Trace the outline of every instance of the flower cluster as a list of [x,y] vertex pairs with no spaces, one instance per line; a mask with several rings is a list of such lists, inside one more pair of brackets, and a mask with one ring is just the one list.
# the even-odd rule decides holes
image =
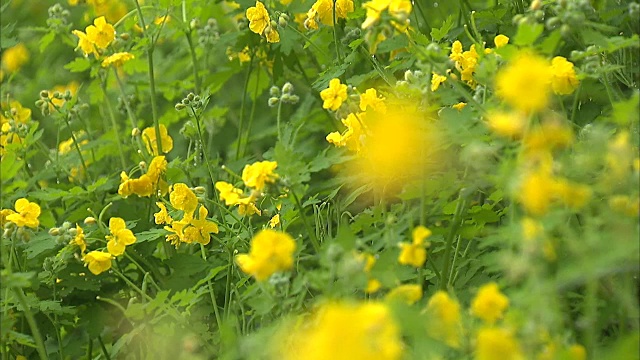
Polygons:
[[304,23],[305,28],[309,30],[317,30],[319,27],[318,22],[329,26],[333,26],[334,18],[333,19],[334,9],[334,2],[335,4],[335,13],[336,21],[339,19],[346,19],[348,14],[354,11],[354,4],[353,0],[339,0],[335,1],[331,0],[317,0],[308,11]]
[[244,191],[225,181],[219,181],[215,183],[215,187],[219,194],[220,200],[224,201],[227,206],[231,206],[238,205],[238,210],[241,215],[246,215],[261,214],[261,212],[256,206],[255,202],[262,194],[267,184],[273,184],[280,177],[274,172],[277,166],[277,162],[271,161],[261,161],[245,166],[242,173],[242,179],[245,186],[250,189],[250,196],[244,196]]
[[276,43],[280,41],[280,35],[277,29],[278,24],[274,21],[272,21],[267,10],[262,2],[256,0],[256,6],[248,8],[246,12],[246,16],[249,21],[249,29],[255,33],[264,36],[268,43]]
[[22,143],[29,130],[29,122],[31,119],[31,110],[22,106],[18,101],[11,101],[7,104],[2,102],[2,108],[7,110],[0,112],[0,157],[4,156],[12,144],[18,145]]
[[174,220],[167,210],[166,205],[162,202],[155,203],[161,210],[154,214],[156,224],[166,224],[164,228],[170,233],[166,236],[166,240],[177,247],[182,243],[190,244],[195,242],[204,245],[209,244],[211,237],[211,233],[217,234],[219,230],[216,223],[207,219],[208,211],[204,205],[200,204],[196,195],[185,183],[176,183],[171,188],[169,198],[171,206],[176,210],[182,212],[182,218],[179,220]]
[[296,248],[296,244],[293,238],[289,235],[285,233],[269,229],[265,229],[256,234],[251,241],[251,247],[248,254],[240,254],[236,256],[236,261],[241,270],[245,273],[254,277],[258,281],[262,281],[266,280],[272,275],[277,272],[289,270],[293,267],[293,254]]
[[41,209],[39,205],[33,202],[28,201],[26,198],[21,198],[16,201],[14,206],[15,210],[8,209],[1,209],[1,218],[0,223],[3,227],[8,221],[18,227],[27,227],[35,229],[39,226],[39,217],[41,213]]
[[133,194],[143,197],[149,197],[159,192],[162,195],[166,194],[168,186],[162,177],[163,173],[166,171],[167,163],[165,156],[155,156],[149,165],[147,171],[138,178],[132,178],[123,170],[120,175],[121,179],[121,183],[118,190],[118,194],[125,198]]
[[366,18],[361,26],[363,30],[371,27],[380,20],[382,14],[386,9],[392,17],[400,24],[397,25],[407,25],[409,16],[410,16],[412,9],[412,2],[408,0],[371,0],[362,4],[362,6],[366,9]]
[[106,49],[111,44],[115,38],[115,28],[107,22],[104,16],[94,19],[94,24],[86,27],[85,32],[78,30],[73,30],[73,34],[78,37],[78,46],[83,52],[86,57],[93,53],[97,57],[99,57],[101,51]]

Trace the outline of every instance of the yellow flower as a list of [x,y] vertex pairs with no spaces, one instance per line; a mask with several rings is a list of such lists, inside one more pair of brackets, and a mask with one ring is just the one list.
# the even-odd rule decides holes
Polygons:
[[497,284],[492,282],[484,285],[481,287],[473,300],[471,304],[471,311],[473,315],[483,320],[489,324],[493,324],[497,320],[502,318],[504,311],[509,307],[509,299],[503,294],[500,291]]
[[168,166],[165,156],[155,156],[154,157],[148,167],[146,175],[150,177],[153,184],[154,190],[159,189],[164,194],[167,190],[163,188],[167,185],[162,183],[161,179],[161,175],[166,172],[167,164]]
[[329,303],[322,306],[308,321],[308,325],[298,331],[290,332],[289,339],[275,339],[291,346],[280,351],[285,360],[303,359],[310,360],[399,360],[402,356],[403,347],[400,331],[389,309],[385,304],[377,302],[368,302],[364,303]]
[[29,52],[26,47],[23,43],[18,43],[18,44],[3,51],[1,60],[2,68],[10,72],[15,72],[19,70],[23,65],[27,63],[30,57]]
[[372,254],[360,253],[362,254],[356,254],[356,259],[363,263],[363,269],[364,273],[368,276],[367,284],[365,289],[365,293],[371,294],[377,292],[381,288],[382,284],[377,279],[373,278],[370,274],[371,270],[375,264],[376,260]]
[[262,35],[267,26],[270,24],[270,18],[268,13],[263,3],[259,1],[256,1],[256,6],[248,8],[246,12],[246,18],[250,21],[249,26],[250,30],[255,33]]
[[498,72],[496,79],[496,94],[514,108],[522,111],[526,113],[539,111],[547,107],[550,89],[549,83],[552,73],[546,60],[530,52],[522,52],[515,57],[511,62]]
[[462,111],[463,108],[467,106],[467,103],[463,102],[460,102],[452,106],[452,108],[458,110],[458,111]]
[[189,218],[191,215],[187,218],[186,213],[184,218],[178,221],[173,221],[170,225],[172,226],[164,226],[164,229],[171,233],[166,236],[166,241],[177,247],[178,247],[181,242],[184,242],[184,230],[188,223]]
[[171,224],[173,221],[172,217],[169,215],[166,206],[161,202],[156,202],[156,205],[159,207],[160,211],[154,214],[155,223],[158,224]]
[[552,77],[551,78],[551,85],[554,92],[560,95],[567,95],[573,93],[579,84],[574,68],[574,64],[570,62],[565,58],[560,56],[557,56],[552,59],[551,66]]
[[91,251],[82,258],[86,266],[87,264],[91,274],[98,275],[103,272],[109,270],[111,267],[111,261],[112,257],[109,253],[98,251]]
[[198,213],[199,215],[197,219],[191,219],[188,225],[184,230],[184,234],[183,241],[186,243],[190,243],[197,242],[203,245],[207,245],[210,241],[210,233],[214,233],[217,234],[219,230],[216,223],[207,220],[208,210],[204,206],[200,206]]
[[130,179],[126,173],[127,172],[122,171],[120,175],[121,175],[121,183],[118,190],[119,195],[125,198],[133,194],[135,194],[141,197],[148,197],[154,194],[154,188],[155,188],[153,179],[149,175],[145,174],[137,179]]
[[84,254],[86,250],[87,246],[85,239],[85,235],[83,230],[80,226],[76,224],[76,234],[72,240],[71,240],[70,244],[75,245],[76,245],[80,248],[81,252],[81,254]]
[[104,59],[101,64],[102,67],[110,67],[108,66],[120,67],[126,62],[135,58],[136,57],[132,54],[127,52],[119,52],[111,55]]
[[413,232],[413,239],[412,243],[401,242],[400,244],[401,252],[398,258],[399,263],[405,265],[410,265],[418,268],[423,266],[423,265],[426,260],[427,253],[425,247],[424,240],[431,235],[431,231],[423,226],[417,226]]
[[[16,123],[20,123],[25,124],[31,119],[31,115],[32,113],[30,109],[22,106],[20,102],[16,101],[11,101],[9,104],[9,110],[10,118],[14,120]],[[2,115],[2,123],[6,123],[6,119]]]
[[523,207],[529,214],[537,216],[543,215],[548,211],[549,207],[555,196],[555,192],[557,188],[557,183],[550,173],[546,170],[539,169],[532,172],[527,173],[519,187],[518,198]]
[[269,221],[269,226],[272,228],[274,228],[280,224],[280,214],[275,214]]
[[[63,94],[67,91],[74,97],[79,87],[79,83],[76,81],[72,81],[65,85],[58,85],[53,87],[49,92],[49,97],[51,100],[52,104],[59,107],[63,106],[66,101],[67,100],[55,98],[53,96],[56,91]],[[84,130],[80,130],[79,133],[84,134]]]
[[115,29],[112,25],[107,22],[104,16],[100,16],[94,20],[94,25],[90,25],[85,29],[88,40],[99,48],[104,49],[115,39]]
[[427,321],[428,323],[428,335],[445,343],[449,346],[455,348],[460,348],[460,339],[462,331],[460,308],[459,303],[450,297],[446,291],[437,291],[429,300],[427,304],[426,313],[430,316]]
[[347,100],[347,85],[341,83],[338,78],[333,78],[335,79],[330,80],[328,88],[321,91],[320,95],[323,101],[323,108],[328,109],[335,111],[341,106],[343,102]]
[[526,217],[521,220],[522,233],[524,241],[531,241],[541,237],[544,233],[544,229],[541,223],[533,218]]
[[359,113],[355,114],[351,113],[345,118],[340,121],[348,128],[341,134],[338,132],[333,132],[327,135],[326,140],[336,146],[341,147],[347,146],[352,151],[358,153],[363,149],[363,138],[365,133],[361,122],[364,120],[365,113]]
[[215,183],[215,187],[219,194],[220,200],[225,201],[225,205],[229,206],[238,204],[238,202],[243,192],[241,189],[236,188],[231,184],[223,181],[219,181]]
[[109,253],[115,256],[118,256],[123,254],[125,250],[126,246],[135,243],[136,238],[132,231],[126,228],[126,223],[122,218],[116,217],[112,217],[109,222],[109,228],[111,235],[106,235],[107,243],[107,249]]
[[254,276],[257,281],[263,281],[267,279],[276,272],[288,270],[293,267],[293,254],[296,248],[296,244],[293,238],[288,234],[269,229],[265,229],[256,234],[251,241],[251,246],[249,254],[241,254],[236,256],[236,261],[241,270],[245,273]]
[[496,134],[504,137],[516,139],[522,137],[528,122],[527,118],[518,112],[492,111],[487,114],[486,123],[490,130],[491,130]]
[[41,209],[39,205],[35,203],[31,202],[24,198],[19,198],[15,203],[15,213],[12,213],[6,216],[6,220],[11,222],[20,227],[26,226],[34,229],[39,226],[39,222],[38,218],[41,213]]
[[87,34],[79,30],[73,30],[72,33],[78,37],[78,44],[76,48],[80,48],[86,57],[87,56],[91,54],[98,54],[94,44],[87,36]]
[[269,25],[264,31],[265,37],[268,43],[277,43],[280,41],[280,37],[279,33],[276,29]]
[[267,183],[274,183],[279,177],[274,171],[277,166],[277,162],[273,161],[263,161],[259,162],[256,162],[250,165],[245,165],[242,174],[242,179],[245,185],[258,191],[262,191]]
[[[318,27],[317,22],[318,20],[325,25],[333,26],[333,0],[317,0],[312,6],[310,10],[307,13],[307,19],[305,22],[309,29],[317,29]],[[354,5],[353,0],[336,0],[336,19],[346,19],[348,14],[354,11]]]
[[500,48],[508,44],[509,40],[510,40],[509,37],[505,36],[506,35],[498,34],[494,39],[494,43],[496,48]]
[[362,4],[362,6],[366,9],[366,18],[361,27],[362,29],[366,29],[370,27],[378,21],[379,21],[382,12],[388,8],[389,13],[396,19],[403,22],[408,18],[412,10],[412,5],[410,0],[372,0]]
[[443,75],[436,74],[435,72],[432,73],[431,86],[431,91],[436,91],[443,82],[446,81],[447,77]]
[[623,195],[613,195],[608,201],[609,207],[613,210],[624,215],[632,217],[637,217],[640,213],[640,199],[636,198],[632,200],[629,196]]
[[400,301],[405,303],[411,305],[418,301],[422,298],[422,288],[420,285],[412,284],[404,284],[406,285],[401,285],[391,290],[385,297],[385,301]]
[[360,98],[359,107],[361,111],[366,111],[368,107],[374,111],[382,113],[386,113],[386,106],[384,100],[386,99],[383,97],[378,97],[376,89],[372,88],[368,88],[364,94],[360,94]]
[[[143,142],[144,142],[148,152],[152,155],[158,155],[157,139],[156,134],[155,127],[151,126],[144,129],[141,134]],[[173,141],[172,137],[168,133],[168,131],[165,125],[161,124],[159,125],[161,145],[163,153],[169,153],[173,148]]]
[[172,206],[176,209],[184,211],[185,216],[191,216],[195,210],[198,204],[198,200],[196,196],[190,188],[186,184],[182,183],[178,183],[173,185],[172,191],[170,193],[170,202]]
[[451,53],[449,57],[452,61],[456,62],[456,63],[461,61],[462,60],[462,56],[463,50],[462,44],[460,41],[456,40],[452,45],[451,49]]
[[0,228],[3,228],[6,222],[7,223],[8,222],[7,217],[8,216],[15,213],[16,212],[11,209],[4,209],[0,210]]
[[513,336],[511,332],[504,329],[496,328],[483,328],[477,333],[475,359],[478,360],[494,360],[498,359],[503,360],[524,360],[525,358],[517,341]]

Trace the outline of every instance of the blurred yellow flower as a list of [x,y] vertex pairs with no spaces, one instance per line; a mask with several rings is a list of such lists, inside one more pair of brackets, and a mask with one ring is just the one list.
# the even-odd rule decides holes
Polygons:
[[29,61],[30,55],[29,51],[23,43],[19,43],[7,49],[3,50],[1,60],[2,68],[9,72],[14,72],[18,71],[21,67]]
[[416,284],[406,284],[398,286],[390,291],[385,297],[385,301],[399,301],[411,305],[415,303],[421,299],[423,294],[422,287]]
[[518,112],[494,111],[490,111],[486,117],[486,123],[490,130],[497,134],[497,135],[509,138],[516,139],[520,138],[524,133],[527,126],[528,120],[522,113]]
[[420,268],[426,260],[427,253],[425,247],[425,239],[431,235],[431,231],[423,226],[418,226],[413,231],[413,239],[412,243],[401,242],[399,245],[401,249],[401,252],[398,258],[399,263],[405,265],[409,265]]
[[110,67],[108,66],[120,67],[126,62],[135,58],[136,57],[132,54],[127,52],[119,52],[111,55],[104,59],[101,64],[102,67]]
[[[152,155],[158,155],[158,150],[156,133],[154,125],[143,129],[141,136],[144,143],[148,152]],[[159,126],[162,151],[164,153],[170,152],[173,148],[173,141],[172,137],[168,134],[168,130],[164,124],[160,124]]]
[[252,238],[250,252],[247,254],[240,254],[236,256],[236,261],[241,270],[248,275],[254,276],[257,281],[262,281],[267,280],[270,276],[276,272],[290,270],[293,266],[293,254],[296,248],[296,244],[293,238],[289,235],[285,233],[269,229],[264,229],[258,233]]
[[94,24],[87,26],[85,30],[87,39],[101,49],[106,49],[109,44],[115,39],[115,29],[112,25],[107,22],[104,16],[100,16],[94,20]]
[[496,77],[496,94],[514,108],[526,113],[534,112],[542,110],[548,105],[549,94],[550,90],[550,81],[552,73],[546,60],[537,55],[527,51],[523,51],[515,56],[512,61],[499,71]]
[[109,229],[111,235],[106,235],[107,243],[107,249],[110,254],[116,256],[122,255],[124,253],[126,246],[135,243],[136,238],[132,231],[126,228],[126,223],[122,218],[116,217],[112,217],[109,222]]
[[288,360],[300,359],[311,360],[398,360],[402,357],[403,347],[400,331],[389,309],[385,304],[377,302],[368,302],[364,303],[328,303],[319,308],[312,318],[306,321],[308,325],[297,331],[288,333],[289,339],[275,338],[276,341],[291,345],[283,349],[281,358]]
[[[75,96],[76,93],[79,87],[79,83],[76,81],[72,81],[65,85],[57,85],[52,88],[49,92],[49,97],[54,105],[59,107],[63,106],[66,100],[53,97],[54,93],[58,92],[64,95],[68,90],[71,96]],[[80,132],[85,132],[81,130]]]
[[503,313],[509,307],[509,299],[503,294],[500,291],[497,284],[492,282],[484,285],[481,287],[473,300],[471,304],[471,312],[474,316],[484,320],[487,324],[492,324],[503,317]]
[[442,341],[452,348],[460,348],[460,339],[462,332],[461,316],[460,311],[460,306],[458,302],[450,297],[446,291],[437,291],[429,300],[425,310],[428,316],[427,323],[428,334],[433,338]]
[[379,20],[383,11],[388,9],[390,15],[391,15],[397,20],[404,22],[407,20],[412,10],[412,5],[410,0],[372,0],[362,4],[362,5],[366,10],[366,18],[360,27],[363,29],[369,28]]
[[39,226],[39,217],[41,213],[41,209],[39,205],[33,202],[29,202],[26,198],[20,198],[14,203],[15,212],[5,216],[6,221],[10,221],[19,227],[29,227],[34,229]]
[[452,108],[458,110],[458,111],[462,111],[463,108],[467,106],[467,103],[463,102],[459,102],[459,103],[452,105]]
[[[333,12],[334,0],[317,0],[307,13],[307,18],[305,22],[307,28],[313,30],[318,29],[318,21],[325,25],[333,26]],[[354,11],[354,5],[353,0],[336,0],[335,2],[336,10],[335,8],[336,19],[346,19],[348,14]]]
[[83,259],[85,266],[88,265],[89,271],[95,275],[99,275],[101,273],[110,269],[112,264],[111,262],[112,254],[100,251],[91,251],[83,257]]
[[347,85],[341,84],[340,79],[336,78],[330,80],[328,89],[321,90],[320,95],[323,101],[323,108],[328,109],[335,111],[339,109],[343,102],[347,100]]
[[256,162],[250,165],[245,165],[242,174],[242,179],[245,185],[258,191],[262,191],[267,183],[273,183],[280,177],[274,172],[277,166],[277,162],[273,161],[262,161],[260,162]]
[[476,342],[475,360],[494,360],[498,359],[503,360],[524,360],[525,358],[518,342],[510,331],[499,328],[483,328],[478,331]]
[[560,95],[567,95],[573,93],[579,84],[574,68],[574,64],[570,62],[565,58],[560,56],[557,56],[552,59],[551,66],[552,77],[551,78],[551,85],[554,92]]
[[509,40],[510,40],[509,37],[506,36],[502,34],[498,34],[494,39],[495,48],[500,48],[508,44]]
[[377,292],[381,287],[381,283],[370,275],[371,270],[375,264],[376,260],[372,254],[364,253],[359,253],[355,255],[357,260],[363,263],[363,270],[365,274],[367,274],[368,279],[366,284],[365,293],[371,294]]
[[11,209],[3,209],[1,210],[0,211],[0,226],[2,229],[7,222],[8,222],[7,217],[8,216],[15,213],[15,211]]
[[365,113],[350,113],[347,117],[340,121],[348,128],[341,134],[340,132],[332,132],[326,136],[326,140],[330,143],[334,144],[335,146],[342,147],[346,146],[351,151],[358,153],[362,150],[364,144],[363,140],[364,140],[365,129],[362,122],[364,121]]

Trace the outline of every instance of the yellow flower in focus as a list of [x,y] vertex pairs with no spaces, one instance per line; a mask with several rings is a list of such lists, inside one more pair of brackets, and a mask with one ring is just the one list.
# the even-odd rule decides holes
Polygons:
[[41,213],[41,209],[39,205],[33,202],[29,202],[26,198],[20,198],[14,203],[15,213],[10,214],[5,217],[6,221],[10,221],[19,227],[29,227],[34,229],[39,226],[39,217]]
[[[152,155],[158,155],[158,151],[156,131],[154,126],[143,129],[141,136],[144,143],[148,152]],[[173,148],[173,141],[172,137],[168,133],[168,131],[165,125],[161,124],[159,126],[162,151],[164,153],[170,152]]]
[[376,112],[385,113],[386,111],[386,106],[384,102],[385,98],[383,97],[378,97],[376,89],[372,88],[368,88],[363,94],[360,94],[360,98],[359,107],[361,111],[365,111],[369,108]]
[[181,242],[184,242],[184,228],[188,225],[188,221],[192,215],[186,216],[186,213],[184,218],[178,221],[173,221],[170,225],[172,226],[164,226],[164,229],[171,233],[166,236],[166,241],[169,242],[177,248]]
[[494,39],[494,43],[496,48],[500,48],[508,44],[509,40],[510,40],[509,37],[505,36],[506,35],[498,34]]
[[112,217],[109,222],[109,228],[111,235],[106,235],[105,237],[107,240],[107,249],[109,253],[115,256],[118,256],[123,254],[125,250],[126,246],[135,243],[136,238],[132,231],[126,228],[126,223],[122,218],[116,217]]
[[525,358],[517,341],[513,336],[511,332],[504,329],[496,328],[483,328],[478,332],[476,340],[476,345],[475,360],[494,360],[498,359],[503,360],[524,360]]
[[183,242],[190,243],[197,242],[203,245],[207,245],[210,241],[210,234],[213,233],[217,234],[219,231],[217,224],[207,220],[208,210],[204,206],[200,206],[198,212],[199,215],[197,219],[195,218],[191,219],[188,225],[184,230],[184,235]]
[[422,298],[422,286],[415,284],[404,284],[406,285],[401,285],[391,290],[385,297],[385,301],[391,301],[389,302],[398,301],[403,302],[409,305],[414,304]]
[[256,6],[248,8],[246,12],[246,18],[250,21],[249,26],[250,30],[255,33],[262,35],[267,27],[270,23],[270,17],[263,3],[259,1],[256,1]]
[[184,211],[185,217],[192,216],[198,204],[198,199],[194,193],[185,183],[181,183],[174,184],[170,193],[170,202],[172,206],[176,209]]
[[436,74],[435,72],[432,73],[431,86],[431,91],[435,92],[444,81],[446,81],[447,77],[443,75]]
[[30,55],[28,50],[23,43],[19,43],[5,50],[2,53],[1,62],[2,68],[11,73],[16,72],[25,64],[29,61]]
[[112,257],[110,253],[99,251],[91,251],[83,257],[84,265],[88,265],[89,271],[95,275],[99,275],[101,273],[110,269],[111,267],[111,261]]
[[262,191],[267,183],[273,183],[280,177],[274,172],[277,166],[277,162],[273,161],[262,161],[260,162],[256,162],[250,165],[245,165],[242,174],[242,179],[245,185],[258,191]]
[[97,51],[94,44],[87,36],[87,34],[79,30],[73,30],[72,33],[78,37],[78,44],[76,48],[80,48],[84,54],[85,56],[89,56],[90,54],[94,54],[98,55]]
[[574,68],[574,64],[570,62],[565,58],[560,56],[557,56],[552,59],[551,66],[552,77],[551,78],[551,85],[554,92],[560,95],[567,95],[573,93],[579,84]]
[[550,81],[552,74],[550,67],[544,59],[530,52],[520,52],[512,61],[499,71],[496,77],[496,94],[514,108],[526,113],[534,112],[542,110],[548,105],[550,86]]
[[335,79],[330,80],[328,89],[321,90],[320,95],[323,101],[323,108],[328,109],[335,111],[339,109],[343,102],[347,100],[347,85],[341,83],[338,78],[333,78]]
[[429,316],[428,321],[428,334],[433,338],[442,341],[452,348],[459,348],[462,331],[461,317],[460,310],[460,306],[458,302],[450,297],[446,291],[438,291],[429,299],[425,311]]
[[249,254],[241,254],[236,256],[236,261],[241,270],[248,275],[254,276],[257,281],[262,281],[267,280],[270,276],[276,272],[290,270],[293,266],[293,254],[296,248],[296,244],[293,238],[289,235],[285,233],[269,229],[265,229],[256,234],[251,241],[251,246]]
[[490,130],[500,136],[515,139],[522,137],[527,126],[528,120],[525,116],[518,112],[491,111],[487,114],[486,123]]
[[219,181],[215,183],[215,187],[219,194],[220,200],[223,200],[227,206],[236,205],[243,193],[241,189],[236,188],[231,184],[223,181]]
[[275,339],[278,341],[289,342],[290,348],[283,349],[283,359],[288,360],[300,359],[311,360],[399,360],[402,356],[403,347],[400,331],[389,309],[385,304],[376,302],[364,303],[331,303],[323,305],[312,318],[308,320],[308,325],[290,335],[291,339]]
[[173,221],[172,217],[169,215],[166,207],[164,203],[160,202],[156,202],[156,205],[159,207],[160,211],[154,214],[155,223],[158,224],[171,224]]
[[100,16],[94,20],[94,24],[89,26],[85,29],[86,35],[89,41],[94,44],[101,49],[106,49],[109,44],[115,39],[115,29],[112,25],[107,22],[104,16]]
[[71,240],[70,244],[75,245],[79,247],[81,251],[81,254],[85,255],[84,254],[86,250],[87,246],[85,239],[85,235],[83,230],[80,226],[76,224],[76,234],[72,240]]
[[101,64],[102,67],[110,67],[108,66],[120,67],[126,62],[135,58],[136,57],[132,54],[127,52],[119,52],[111,55],[104,59]]
[[473,300],[471,304],[471,312],[474,316],[484,320],[487,324],[492,324],[503,317],[503,313],[509,307],[509,299],[503,294],[500,291],[497,284],[492,282],[484,285],[481,287]]

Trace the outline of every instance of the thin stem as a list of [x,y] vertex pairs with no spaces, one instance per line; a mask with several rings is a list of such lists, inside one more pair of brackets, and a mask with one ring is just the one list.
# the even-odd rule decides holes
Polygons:
[[289,23],[287,26],[302,37],[320,52],[324,57],[328,57],[328,55],[322,48],[317,45],[307,36],[303,33],[301,32],[294,26]]
[[12,289],[18,300],[21,306],[32,333],[32,335],[36,344],[36,348],[39,356],[41,360],[47,360],[48,358],[45,346],[41,334],[34,317],[29,306],[25,295],[22,289],[14,287]]
[[277,115],[277,124],[278,138],[278,142],[281,142],[282,140],[281,121],[281,116],[282,100],[279,100],[278,102]]
[[228,248],[228,264],[226,277],[225,288],[225,295],[224,310],[227,317],[230,315],[231,291],[231,284],[232,268],[231,264],[233,263],[233,256],[232,251]]
[[333,0],[332,12],[333,30],[333,35],[336,53],[337,58],[339,64],[342,64],[342,55],[340,51],[340,48],[338,40],[337,29],[337,21],[336,8],[336,4],[337,0]]
[[74,133],[71,129],[71,125],[67,114],[63,114],[63,117],[66,123],[67,127],[70,131],[74,146],[79,156],[81,163],[81,164],[86,175],[88,180],[91,182],[93,182],[84,158],[81,151],[76,137]]
[[452,263],[451,253],[453,246],[453,241],[462,222],[462,216],[466,208],[466,204],[468,195],[466,189],[461,189],[458,198],[454,216],[452,220],[449,232],[446,239],[444,258],[444,261],[441,273],[440,290],[446,290],[449,284],[450,275],[450,271]]
[[290,189],[292,195],[299,212],[301,218],[304,226],[308,233],[312,241],[312,245],[316,253],[319,253],[320,247],[318,240],[315,233],[312,229],[308,223],[302,206],[298,197],[294,191]]
[[245,112],[247,94],[247,90],[251,72],[253,68],[255,54],[252,52],[251,54],[249,66],[246,73],[245,80],[243,88],[243,95],[241,103],[240,114],[238,129],[238,141],[236,151],[236,160],[240,159],[241,155],[240,156],[241,149],[243,125]]
[[121,162],[122,169],[126,168],[126,162],[123,149],[122,148],[122,142],[120,138],[119,130],[118,126],[108,95],[106,88],[106,79],[103,79],[101,88],[103,92],[108,113],[112,124],[111,124],[115,133],[116,140]]
[[[214,310],[214,314],[216,319],[217,327],[218,325],[218,330],[222,329],[222,323],[218,308],[217,302],[215,296],[213,289],[213,285],[211,279],[208,279],[207,282],[210,296]],[[207,259],[205,250],[204,245],[200,244],[201,253],[202,257],[206,263]],[[230,264],[227,266],[231,266]]]
[[111,360],[111,358],[101,337],[102,336],[98,336],[98,341],[100,345],[102,351],[107,360]]
[[[119,76],[116,68],[114,68],[114,72],[123,101],[125,105],[126,110],[130,120],[132,129],[137,128],[138,121],[134,111],[132,109],[127,98],[124,88],[124,85],[121,80]],[[136,143],[141,154],[145,153],[141,150],[144,148],[141,140],[139,136],[135,136],[136,140]]]
[[258,98],[259,86],[260,72],[257,72],[256,86],[254,90],[254,100],[252,103],[251,110],[247,127],[244,138],[245,138],[244,145],[241,149],[240,153],[240,157],[244,156],[246,149],[246,144],[248,144],[250,133],[255,116],[255,112],[257,103],[256,99]]

